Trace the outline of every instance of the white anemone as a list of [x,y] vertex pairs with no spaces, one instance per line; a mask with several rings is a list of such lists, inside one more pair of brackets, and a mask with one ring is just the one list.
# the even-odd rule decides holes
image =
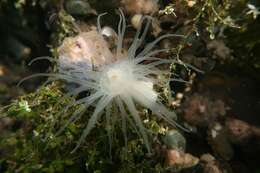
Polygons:
[[[79,119],[90,105],[95,108],[86,125],[82,134],[74,151],[80,146],[87,136],[95,126],[100,117],[104,115],[108,125],[111,125],[113,116],[119,116],[122,121],[122,130],[127,142],[127,125],[134,125],[144,142],[149,152],[150,148],[147,131],[136,107],[137,104],[151,110],[153,114],[175,126],[176,114],[168,109],[162,104],[158,98],[159,93],[154,90],[155,86],[163,87],[169,83],[169,80],[166,81],[158,79],[158,75],[168,75],[171,73],[166,70],[162,70],[157,66],[164,64],[170,64],[176,62],[175,60],[169,60],[157,58],[154,55],[167,50],[153,50],[155,45],[164,38],[173,37],[183,37],[179,35],[171,34],[164,35],[158,38],[144,47],[140,53],[137,53],[137,49],[141,46],[146,36],[151,20],[149,17],[144,17],[141,22],[147,19],[146,25],[142,28],[140,26],[130,47],[126,53],[123,53],[123,39],[126,26],[125,18],[122,12],[120,10],[120,20],[118,26],[117,50],[115,54],[113,60],[100,65],[93,70],[87,66],[70,63],[66,69],[60,68],[58,72],[54,73],[48,73],[36,74],[25,79],[37,76],[46,76],[51,77],[49,81],[58,80],[64,80],[69,83],[74,83],[79,86],[65,95],[75,97],[82,92],[87,91],[89,95],[77,100],[66,107],[65,111],[76,105],[80,105],[79,109],[74,112],[64,127],[59,130],[57,134],[60,134],[69,124]],[[65,65],[59,60],[55,60],[52,58],[36,58],[34,61],[41,59],[48,59],[57,63],[58,67]],[[101,36],[100,16],[98,17],[98,32]],[[119,114],[113,114],[111,111],[113,106],[117,109]],[[111,58],[112,53],[109,53],[109,58]]]

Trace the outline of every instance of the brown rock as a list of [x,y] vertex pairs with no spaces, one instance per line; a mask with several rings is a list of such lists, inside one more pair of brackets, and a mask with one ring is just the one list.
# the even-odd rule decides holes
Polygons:
[[225,104],[224,102],[220,100],[216,100],[214,101],[205,96],[199,95],[200,94],[195,94],[191,96],[189,97],[191,98],[187,98],[183,105],[184,105],[184,119],[189,123],[193,125],[201,127],[205,127],[211,124],[216,120],[218,116],[222,116],[225,115],[226,111]]
[[226,123],[227,133],[231,142],[237,144],[246,143],[253,135],[253,131],[250,125],[247,123],[243,121],[236,119],[231,118],[226,121]]
[[167,165],[173,167],[171,166],[177,167],[186,168],[194,166],[199,162],[199,159],[196,157],[188,153],[184,153],[183,151],[173,150],[175,149],[171,149],[166,151],[166,159]]
[[157,12],[159,9],[157,2],[154,0],[121,0],[121,3],[124,8],[126,12],[132,15],[137,14],[149,14]]
[[223,172],[220,167],[216,159],[210,154],[203,154],[200,158],[201,163],[202,161],[203,169],[203,173],[221,173]]

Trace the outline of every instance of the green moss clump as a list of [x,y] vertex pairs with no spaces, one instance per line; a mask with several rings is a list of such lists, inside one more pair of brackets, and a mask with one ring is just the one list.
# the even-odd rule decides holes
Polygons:
[[[144,171],[145,172],[157,172],[163,168],[164,159],[159,150],[155,151],[151,154],[147,154],[146,148],[144,147],[143,143],[134,130],[128,127],[128,142],[125,144],[120,122],[110,129],[112,134],[112,148],[109,147],[109,139],[107,133],[107,129],[105,122],[101,121],[88,137],[85,142],[75,153],[71,153],[76,144],[87,121],[90,114],[87,111],[81,120],[71,124],[65,129],[61,135],[55,136],[55,134],[67,121],[70,116],[77,108],[76,106],[65,112],[63,111],[66,106],[75,100],[64,96],[58,84],[52,84],[36,90],[37,92],[22,96],[2,111],[6,113],[7,118],[12,119],[13,123],[9,130],[3,132],[0,142],[1,154],[0,167],[1,171],[6,173],[13,172],[20,172],[24,173],[41,172],[47,173],[60,172],[84,172],[87,170],[90,172],[105,172],[112,169],[112,172],[122,172],[127,173]],[[143,111],[145,125],[154,133],[153,145],[162,145],[159,136],[165,133],[166,129],[163,124],[157,124],[158,120],[152,119],[147,111]]]

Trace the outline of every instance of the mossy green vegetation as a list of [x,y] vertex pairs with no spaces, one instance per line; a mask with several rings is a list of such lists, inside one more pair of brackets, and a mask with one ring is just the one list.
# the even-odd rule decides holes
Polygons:
[[[58,172],[83,172],[87,170],[91,172],[105,172],[111,168],[116,172],[134,172],[142,170],[150,172],[157,172],[163,168],[164,160],[159,153],[159,149],[150,154],[147,153],[142,141],[133,129],[128,129],[128,141],[126,145],[120,126],[111,127],[107,127],[103,121],[99,122],[97,126],[84,143],[75,153],[70,153],[75,146],[85,122],[89,116],[87,111],[84,115],[82,119],[74,123],[69,124],[60,135],[56,136],[57,130],[65,124],[68,119],[70,114],[78,108],[74,107],[64,113],[64,107],[73,101],[73,99],[64,97],[63,93],[60,89],[59,84],[52,84],[47,86],[42,87],[35,92],[21,97],[5,108],[6,116],[14,121],[11,131],[3,132],[3,136],[0,140],[0,147],[2,152],[1,169],[5,172],[31,172],[43,172],[47,173]],[[152,132],[154,137],[153,141],[153,145],[159,145],[162,140],[160,139],[168,129],[162,124],[160,124],[154,119],[152,119],[147,111],[143,111],[143,116],[145,116],[145,124]],[[111,130],[112,136],[112,145],[110,150],[109,141],[107,130]]]

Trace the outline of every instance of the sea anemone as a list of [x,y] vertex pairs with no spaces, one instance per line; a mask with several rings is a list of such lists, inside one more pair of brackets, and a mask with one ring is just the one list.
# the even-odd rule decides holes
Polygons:
[[[104,43],[99,46],[103,47],[100,52],[94,52],[99,50],[93,46],[93,50],[89,49],[86,54],[78,52],[85,51],[83,46],[86,42],[79,37],[75,37],[81,45],[77,45],[74,50],[83,63],[73,62],[66,62],[62,56],[57,60],[53,58],[35,58],[33,62],[40,59],[46,59],[56,62],[59,70],[54,73],[42,73],[33,75],[22,80],[21,82],[29,78],[39,76],[46,76],[50,77],[48,82],[56,80],[63,80],[69,83],[74,83],[77,87],[68,92],[65,96],[72,96],[76,98],[80,92],[88,92],[87,96],[77,99],[66,107],[65,111],[72,107],[79,105],[79,107],[70,117],[66,124],[58,130],[57,135],[61,133],[69,124],[79,119],[91,105],[95,108],[87,123],[74,151],[80,146],[87,136],[95,126],[98,120],[104,115],[106,120],[107,125],[112,125],[113,116],[119,116],[122,121],[122,131],[127,142],[127,124],[135,126],[149,152],[150,148],[148,130],[144,127],[142,119],[136,106],[137,104],[152,111],[153,114],[164,120],[174,126],[178,126],[175,121],[176,119],[176,114],[168,109],[159,99],[159,94],[154,88],[167,86],[172,79],[170,78],[171,74],[168,70],[162,70],[158,66],[165,64],[179,63],[179,61],[172,59],[161,59],[154,56],[166,49],[154,50],[154,46],[163,39],[170,37],[184,37],[180,35],[170,34],[163,35],[147,45],[140,51],[140,47],[144,40],[148,31],[151,18],[147,16],[142,18],[141,22],[147,21],[145,26],[139,28],[129,49],[123,54],[123,39],[126,27],[126,21],[123,13],[120,9],[119,15],[120,19],[118,26],[118,35],[115,53],[109,52]],[[100,23],[100,17],[99,15],[97,25],[98,30],[92,34],[96,34],[97,42],[103,42]],[[157,79],[162,75],[168,75],[168,80]],[[112,107],[118,110],[119,115],[111,113]],[[67,58],[73,60],[73,55],[67,54]],[[85,35],[91,35],[91,33],[85,33]],[[87,41],[91,43],[91,39]]]

